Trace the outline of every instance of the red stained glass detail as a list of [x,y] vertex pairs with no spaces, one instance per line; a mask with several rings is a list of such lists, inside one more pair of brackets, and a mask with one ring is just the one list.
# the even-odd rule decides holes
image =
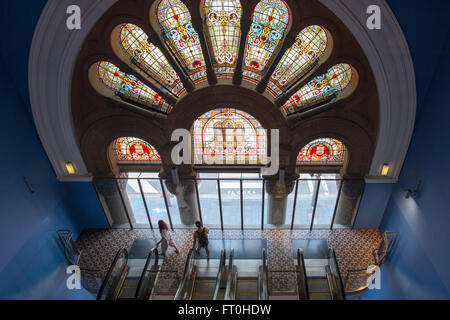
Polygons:
[[259,68],[259,63],[255,61],[254,61],[252,62],[251,62],[250,66],[257,69]]
[[193,67],[194,69],[202,66],[202,63],[199,61],[194,61],[193,63]]

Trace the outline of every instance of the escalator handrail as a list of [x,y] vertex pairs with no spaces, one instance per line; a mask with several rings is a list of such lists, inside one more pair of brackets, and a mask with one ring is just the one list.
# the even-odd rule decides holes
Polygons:
[[128,251],[124,248],[121,249],[119,249],[107,273],[101,286],[97,295],[97,300],[101,300],[101,298],[105,289],[106,285],[109,281],[113,270],[115,266],[118,262],[122,254],[124,257],[126,262],[123,267],[121,271],[121,275],[123,272],[127,265],[128,259]]
[[174,300],[181,300],[182,295],[186,285],[186,283],[189,279],[191,275],[191,264],[195,257],[195,253],[194,249],[190,249],[187,256],[185,265],[181,282],[175,295]]
[[347,299],[346,298],[345,291],[341,275],[339,267],[337,261],[336,255],[334,249],[330,248],[329,253],[330,251],[330,259],[328,260],[331,260],[333,264],[333,269],[335,269],[336,274],[333,274],[337,282],[336,285],[340,286],[337,289],[341,292],[339,292],[343,300]]
[[234,273],[234,249],[230,249],[229,261],[227,282],[227,285],[225,295],[225,300],[235,300],[236,296],[236,294],[235,290],[232,290],[231,286],[233,285],[236,280],[237,279],[232,279],[236,276]]
[[304,256],[302,248],[298,248],[297,254],[298,266],[301,268],[302,272],[302,279],[304,286],[303,288],[298,288],[298,290],[303,289],[306,295],[306,299],[309,300],[310,300],[309,290],[306,273],[306,268],[304,260]]
[[154,266],[158,266],[159,260],[159,254],[157,248],[152,248],[148,256],[143,270],[139,281],[136,290],[135,297],[136,301],[139,297],[140,291],[142,287],[143,283],[146,278],[147,271],[150,265],[153,256],[154,254],[155,259]]
[[222,249],[221,256],[218,273],[217,276],[216,281],[216,285],[213,297],[213,300],[217,300],[217,297],[219,293],[222,281],[223,275],[224,271],[225,273],[226,259],[226,250],[224,249]]

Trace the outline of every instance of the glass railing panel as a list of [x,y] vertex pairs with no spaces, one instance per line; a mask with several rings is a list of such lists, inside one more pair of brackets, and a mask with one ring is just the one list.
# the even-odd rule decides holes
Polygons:
[[165,192],[167,200],[167,205],[169,209],[170,214],[174,228],[188,228],[189,226],[184,225],[181,221],[181,220],[177,196],[171,193],[168,189],[165,183],[163,183],[164,192]]
[[128,260],[128,255],[126,249],[120,249],[116,255],[104,279],[97,296],[97,300],[109,300],[113,299],[117,293],[118,285],[120,282],[124,270],[127,266]]
[[130,226],[119,192],[115,179],[105,179],[93,178],[93,184],[94,188],[97,192],[98,198],[102,206],[109,223],[113,228],[129,228]]
[[[293,190],[287,197],[286,215],[285,224],[282,226],[280,227],[285,228],[291,228],[292,224],[292,218],[296,193],[296,187],[295,185]],[[297,184],[297,181],[295,181],[295,184]]]
[[159,220],[163,220],[168,224],[169,220],[164,198],[163,190],[162,189],[160,179],[142,179],[140,180],[151,220],[154,228],[157,228]]
[[294,228],[306,229],[310,227],[311,222],[314,209],[315,194],[319,180],[311,180],[299,180],[298,185],[296,205],[294,221]]
[[244,228],[257,229],[261,228],[262,203],[263,193],[262,195],[263,184],[263,180],[243,180],[243,195],[244,217]]
[[224,229],[241,229],[241,199],[240,180],[225,180],[221,179],[220,182],[220,186],[222,206]]
[[138,227],[149,228],[150,224],[148,220],[147,214],[141,192],[138,179],[124,179],[123,182],[126,183],[126,195],[128,199],[130,206],[130,214],[134,227]]
[[203,224],[211,228],[221,228],[220,211],[219,202],[218,187],[217,180],[203,180],[201,179],[197,181],[198,185],[198,189],[202,215]]
[[342,183],[343,183],[342,187],[336,210],[336,214],[333,226],[334,229],[341,228],[351,228],[353,225],[357,214],[364,190],[365,186],[365,180],[343,180]]
[[316,229],[330,229],[331,225],[339,191],[340,184],[340,180],[330,180],[321,180],[319,191],[314,219],[313,228]]

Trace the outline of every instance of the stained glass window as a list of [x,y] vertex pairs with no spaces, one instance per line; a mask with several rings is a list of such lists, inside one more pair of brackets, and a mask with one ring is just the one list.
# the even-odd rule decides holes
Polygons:
[[257,5],[254,11],[253,15],[251,28],[247,40],[246,55],[244,61],[244,70],[243,75],[245,80],[256,82],[260,79],[265,67],[275,51],[284,35],[286,29],[288,25],[290,17],[288,8],[284,1],[280,0],[261,0]]
[[329,40],[328,31],[321,27],[316,25],[312,25],[307,27],[300,32],[296,38],[294,45],[286,51],[280,62],[272,75],[271,82],[268,88],[274,97],[278,97],[282,92],[286,90],[293,81],[298,79],[309,71],[316,64],[318,64],[319,58],[327,51]]
[[314,79],[302,88],[294,95],[289,100],[283,107],[285,112],[288,114],[292,113],[304,108],[317,104],[340,94],[352,84],[353,76],[353,68],[347,64],[339,64],[334,66],[325,74]]
[[191,17],[188,8],[179,0],[161,0],[158,7],[157,12],[158,20],[161,26],[170,46],[177,52],[180,59],[183,63],[188,73],[190,73],[191,77],[196,83],[206,79],[206,73],[205,64],[200,42],[199,36],[192,24]]
[[194,164],[265,164],[267,152],[267,136],[266,132],[255,118],[245,112],[232,108],[221,108],[209,112],[203,115],[195,121],[193,128],[194,156]]
[[161,159],[160,155],[152,145],[141,139],[132,137],[123,137],[115,140],[113,144],[114,152],[116,158],[119,163],[132,163],[136,162],[143,163],[143,162],[155,164],[161,164]]
[[178,76],[167,60],[163,55],[159,48],[148,42],[148,37],[142,29],[132,24],[123,24],[120,30],[120,42],[124,51],[131,59],[132,63],[140,67],[145,73],[158,82],[167,89],[171,91],[174,95],[179,96],[184,90],[183,86]]
[[302,149],[298,155],[297,160],[297,165],[313,164],[317,164],[321,165],[326,164],[333,164],[340,165],[344,164],[346,153],[346,149],[343,143],[335,139],[329,138],[322,138],[313,141],[308,144],[304,147]]
[[218,77],[231,77],[234,71],[234,67],[237,59],[240,37],[240,22],[242,14],[242,8],[239,0],[204,0],[204,13],[206,22],[208,29],[209,38],[214,52],[214,61],[217,66],[216,71]]
[[166,103],[160,95],[144,84],[134,76],[121,72],[119,68],[113,64],[108,62],[103,61],[97,63],[99,79],[108,87],[118,94],[120,94],[129,99],[142,104],[159,110],[168,113],[171,111],[171,106]]

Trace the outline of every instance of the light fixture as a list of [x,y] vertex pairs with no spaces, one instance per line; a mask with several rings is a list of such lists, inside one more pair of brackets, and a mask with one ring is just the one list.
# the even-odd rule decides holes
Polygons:
[[417,185],[416,186],[414,190],[408,189],[406,194],[405,197],[407,199],[409,199],[411,197],[415,197],[417,194],[419,190],[419,188],[421,184],[421,180],[419,180]]
[[76,170],[74,164],[71,162],[66,162],[65,165],[66,170],[69,175],[72,175],[76,173]]
[[390,165],[388,164],[383,164],[381,171],[381,175],[383,176],[387,176],[390,170]]

